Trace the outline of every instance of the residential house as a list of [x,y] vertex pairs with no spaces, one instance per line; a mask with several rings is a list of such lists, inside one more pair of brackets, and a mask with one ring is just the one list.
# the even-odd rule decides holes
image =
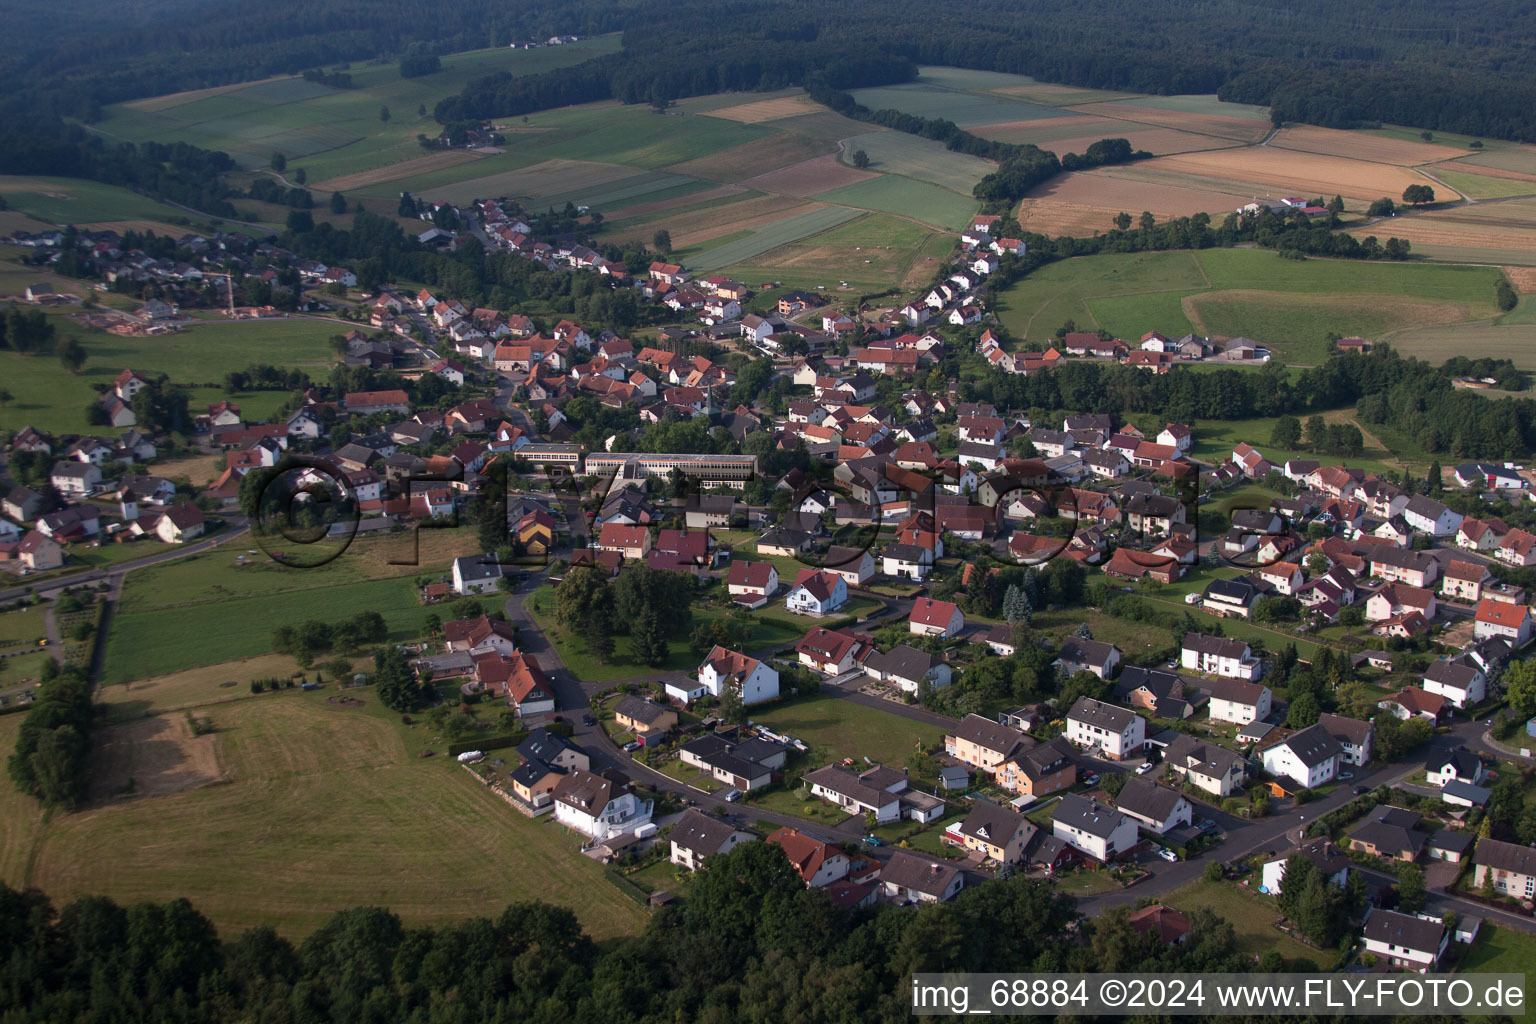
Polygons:
[[1442,788],[1452,781],[1458,781],[1471,785],[1477,785],[1483,781],[1485,774],[1479,758],[1462,746],[1454,750],[1434,752],[1426,761],[1425,768],[1428,785]]
[[964,615],[954,603],[921,597],[914,600],[913,607],[909,617],[909,631],[914,635],[950,637],[958,635],[965,625]]
[[1066,735],[1069,741],[1081,748],[1101,750],[1106,758],[1122,760],[1140,755],[1145,746],[1145,719],[1129,710],[1084,696],[1078,698],[1068,713],[1066,721]]
[[603,523],[597,542],[592,545],[596,550],[614,552],[627,559],[644,559],[653,546],[650,531],[644,526],[634,526],[613,522]]
[[1115,645],[1095,640],[1074,636],[1065,637],[1059,648],[1057,662],[1070,675],[1080,671],[1088,671],[1102,679],[1111,679],[1121,663],[1121,652]]
[[[866,780],[867,773],[859,773],[839,765],[831,765],[806,774],[802,780],[809,788],[812,795],[843,808],[851,815],[873,815],[877,824],[887,824],[900,819],[900,802],[896,792],[876,784],[883,779]],[[882,769],[900,777],[899,788],[906,788],[905,776],[893,770]]]
[[842,607],[847,601],[847,585],[843,577],[835,573],[809,568],[800,570],[786,598],[785,607],[793,613],[817,616],[827,615]]
[[759,738],[739,742],[719,733],[707,733],[683,744],[678,750],[681,762],[700,768],[720,783],[748,792],[765,787],[776,781],[775,775],[785,766],[789,749],[783,744]]
[[945,752],[949,757],[991,774],[1017,753],[1034,746],[1034,740],[1020,731],[977,714],[969,714],[955,727],[954,732],[945,736]]
[[1180,733],[1164,750],[1164,759],[1170,775],[1177,776],[1199,789],[1216,797],[1227,797],[1240,791],[1246,776],[1243,759],[1236,753],[1211,741],[1202,740],[1188,734]]
[[614,706],[615,721],[619,728],[633,732],[637,738],[648,744],[654,738],[658,739],[677,727],[678,721],[677,712],[671,708],[639,696],[624,696]]
[[1363,767],[1373,757],[1374,723],[1368,720],[1361,720],[1324,712],[1319,717],[1317,724],[1332,736],[1341,749],[1340,762]]
[[1185,669],[1231,679],[1254,681],[1262,675],[1263,662],[1252,654],[1249,644],[1241,640],[1196,633],[1187,633],[1183,641],[1181,663]]
[[1445,697],[1449,703],[1458,709],[1464,710],[1480,702],[1485,698],[1487,678],[1483,670],[1470,660],[1442,658],[1432,662],[1423,679],[1423,690]]
[[1102,863],[1111,861],[1134,848],[1140,840],[1135,820],[1113,808],[1099,804],[1094,800],[1074,794],[1066,794],[1052,810],[1052,834],[1087,856]]
[[773,563],[765,561],[732,560],[727,573],[727,590],[734,600],[753,608],[761,607],[778,589],[779,583],[777,569]]
[[821,559],[823,570],[841,576],[848,587],[864,586],[875,574],[876,569],[873,555],[867,549],[838,546],[831,546]]
[[1269,717],[1272,706],[1272,695],[1267,686],[1232,678],[1220,678],[1213,683],[1210,693],[1210,720],[1243,726],[1256,721],[1264,721]]
[[948,686],[952,680],[952,669],[945,661],[933,655],[904,644],[898,644],[888,652],[870,651],[863,661],[865,673],[875,680],[891,683],[904,692],[915,694],[925,682],[936,689]]
[[964,874],[952,864],[928,860],[906,850],[896,850],[881,871],[880,882],[883,891],[888,898],[912,903],[943,902],[953,898],[964,885]]
[[1038,830],[1022,812],[980,797],[972,802],[970,813],[962,820],[952,825],[944,837],[971,852],[981,854],[987,861],[997,865],[1017,865],[1023,861],[1028,844]]
[[707,694],[718,698],[727,685],[738,691],[744,704],[749,705],[776,698],[779,693],[779,682],[777,670],[745,654],[716,645],[711,650],[698,669],[695,677],[677,682],[667,682],[665,686],[668,696],[687,704]]
[[816,626],[807,632],[796,647],[799,662],[815,671],[831,676],[836,676],[850,671],[860,663],[861,656],[867,654],[870,642],[846,630],[830,630]]
[[1266,771],[1278,778],[1288,779],[1299,787],[1312,789],[1322,785],[1336,777],[1342,751],[1329,732],[1319,725],[1313,725],[1290,735],[1261,751],[1261,761]]
[[1536,899],[1536,849],[1523,845],[1481,837],[1477,843],[1473,856],[1475,886],[1484,887],[1491,878],[1493,887],[1497,892],[1525,901]]
[[1378,701],[1378,707],[1388,711],[1399,719],[1406,720],[1415,716],[1424,718],[1432,723],[1436,723],[1449,711],[1450,705],[1446,698],[1415,686],[1405,686],[1401,690]]
[[1438,968],[1450,942],[1450,932],[1442,922],[1373,907],[1367,916],[1362,934],[1366,951],[1393,966],[1423,973]]
[[653,809],[652,801],[642,801],[633,793],[620,791],[614,782],[607,778],[581,769],[571,769],[554,788],[555,819],[565,826],[575,829],[598,843],[642,827],[650,822]]
[[696,871],[707,858],[728,852],[741,843],[757,838],[754,833],[738,828],[720,819],[694,808],[688,808],[674,824],[668,835],[670,846],[670,864]]
[[851,864],[849,858],[838,846],[811,837],[789,827],[782,827],[767,836],[766,842],[781,849],[808,888],[823,888],[847,877]]
[[1496,638],[1505,640],[1513,647],[1520,647],[1530,640],[1532,629],[1530,608],[1522,604],[1510,604],[1485,597],[1478,605],[1474,623],[1474,636],[1479,639]]
[[1137,666],[1127,666],[1123,670],[1111,694],[1120,703],[1145,710],[1158,717],[1181,720],[1190,716],[1192,708],[1184,696],[1184,680],[1175,673],[1157,669],[1148,669]]
[[452,565],[451,574],[454,593],[461,595],[481,594],[497,590],[503,577],[501,565],[495,552],[482,555],[463,556],[455,559]]
[[1346,855],[1336,847],[1330,839],[1324,837],[1310,840],[1292,848],[1281,855],[1263,863],[1260,872],[1260,892],[1273,896],[1280,895],[1288,860],[1294,856],[1302,856],[1315,865],[1324,879],[1331,884],[1341,888],[1346,884],[1352,863]]
[[996,767],[994,779],[1004,790],[1037,800],[1070,787],[1077,781],[1077,770],[1074,752],[1069,742],[1063,737],[1057,737],[1049,742],[1029,747],[1019,746]]
[[1403,516],[1408,525],[1414,530],[1436,538],[1455,537],[1464,517],[1440,502],[1423,495],[1413,495],[1403,509]]
[[1173,828],[1190,825],[1192,821],[1192,804],[1177,790],[1143,777],[1129,777],[1114,802],[1116,809],[1136,820],[1139,829],[1158,835],[1165,835]]
[[1417,828],[1419,817],[1417,812],[1387,805],[1378,804],[1349,831],[1346,841],[1348,848],[1385,859],[1410,863],[1418,859],[1428,836]]

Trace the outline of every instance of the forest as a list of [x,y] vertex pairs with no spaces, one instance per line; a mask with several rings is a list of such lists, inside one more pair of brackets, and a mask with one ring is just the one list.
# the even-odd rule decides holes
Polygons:
[[[1239,950],[1232,926],[1204,910],[1191,911],[1192,934],[1179,946],[1133,931],[1122,906],[1090,922],[1080,919],[1073,900],[1051,883],[1018,877],[967,887],[951,903],[843,912],[820,890],[806,888],[780,851],[764,843],[746,843],[705,863],[682,902],[657,909],[641,935],[598,944],[584,934],[571,911],[537,902],[514,904],[496,915],[433,928],[409,927],[384,908],[356,908],[339,912],[297,946],[264,926],[226,937],[185,900],[123,906],[90,896],[56,909],[43,893],[0,887],[0,936],[9,955],[0,964],[0,999],[8,1024],[66,1020],[83,1024],[214,1022],[465,1022],[785,1022],[907,1021],[910,1017],[908,975],[928,971],[1253,971],[1253,958]],[[1265,971],[1316,969],[1316,965],[1267,953],[1258,966]]]

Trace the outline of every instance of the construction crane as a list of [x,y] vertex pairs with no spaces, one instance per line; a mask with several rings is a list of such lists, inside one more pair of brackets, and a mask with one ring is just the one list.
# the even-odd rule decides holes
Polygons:
[[227,314],[231,319],[235,319],[235,314],[233,298],[233,283],[231,274],[227,272],[204,271],[204,277],[223,277],[226,282],[227,306]]

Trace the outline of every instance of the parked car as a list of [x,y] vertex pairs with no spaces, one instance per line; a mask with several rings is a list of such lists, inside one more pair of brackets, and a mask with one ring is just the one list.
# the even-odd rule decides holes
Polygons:
[[1167,848],[1159,847],[1157,851],[1158,856],[1171,863],[1179,861],[1177,853],[1172,850]]
[[622,749],[626,752],[632,752],[641,748],[642,744],[638,741],[631,741],[623,745]]
[[1152,771],[1155,766],[1151,761],[1145,761],[1136,768],[1135,773],[1139,776],[1144,775]]
[[1353,795],[1363,795],[1369,791],[1369,787],[1362,785],[1353,786]]
[[1354,773],[1350,772],[1340,772],[1337,777],[1341,780],[1349,780],[1354,778]]
[[1202,831],[1209,832],[1220,830],[1218,824],[1214,819],[1208,818],[1200,821],[1196,827]]
[[862,842],[867,845],[876,847],[884,845],[884,840],[877,836],[872,835],[868,835],[863,838]]
[[734,788],[727,791],[723,794],[723,799],[728,802],[734,803],[740,800],[742,796],[742,791]]
[[583,715],[582,720],[584,725],[589,726],[593,726],[597,724],[596,718],[589,713]]
[[1099,776],[1096,774],[1090,774],[1081,778],[1081,782],[1086,785],[1091,786],[1097,785],[1099,781]]

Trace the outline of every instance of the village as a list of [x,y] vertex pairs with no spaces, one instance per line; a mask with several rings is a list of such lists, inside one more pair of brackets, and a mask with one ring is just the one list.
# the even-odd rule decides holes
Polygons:
[[[1145,335],[1137,343],[1071,330],[1043,346],[1006,345],[987,320],[986,281],[1023,242],[990,236],[996,218],[976,217],[951,265],[920,302],[848,309],[817,293],[781,292],[763,312],[747,312],[754,289],[657,260],[639,275],[584,246],[532,241],[520,213],[487,200],[473,204],[473,231],[503,251],[624,287],[671,320],[648,345],[563,318],[544,331],[531,317],[466,306],[436,290],[370,292],[336,350],[359,390],[312,384],[279,419],[247,423],[234,401],[189,411],[197,450],[224,460],[218,477],[201,489],[155,474],[167,428],[138,419],[167,385],[125,366],[99,402],[103,435],[54,435],[28,427],[11,435],[0,564],[31,580],[68,581],[83,551],[133,542],[173,545],[264,528],[246,478],[266,484],[285,471],[340,495],[325,521],[331,536],[397,531],[485,516],[489,498],[504,529],[496,551],[457,558],[420,592],[424,603],[502,595],[506,611],[450,621],[411,648],[420,678],[509,710],[519,741],[454,753],[517,812],[578,833],[580,853],[647,873],[647,899],[666,903],[705,859],[757,838],[781,848],[804,880],[843,906],[949,900],[968,882],[1019,871],[1059,879],[1092,907],[1164,895],[1200,879],[1287,902],[1281,876],[1305,861],[1342,893],[1370,890],[1344,917],[1361,922],[1368,962],[1421,971],[1451,961],[1485,918],[1527,928],[1536,885],[1536,853],[1488,834],[1489,821],[1515,826],[1491,782],[1530,778],[1536,721],[1519,654],[1533,637],[1527,589],[1500,577],[1536,564],[1536,534],[1451,504],[1530,501],[1536,470],[1468,461],[1425,488],[1325,458],[1265,457],[1262,437],[1198,458],[1199,427],[1072,411],[1047,419],[977,399],[936,369],[959,350],[1010,376],[1048,375],[1069,362],[1118,363],[1159,375],[1201,361],[1259,368],[1271,354],[1256,340]],[[591,653],[578,628],[552,629],[547,602],[578,572],[602,587],[640,570],[684,574],[694,602],[751,631],[701,649],[695,667],[634,673],[612,688],[572,666]],[[895,764],[797,735],[773,716],[811,697],[897,727],[920,722],[932,738]],[[106,272],[166,290],[136,314],[145,330],[182,327],[175,295],[208,286],[194,265],[117,251],[108,237],[80,234]],[[181,240],[208,268],[233,258],[293,256],[224,236]],[[1134,914],[1136,926],[1177,942],[1190,927],[1182,909],[1153,900]],[[333,299],[358,285],[353,270],[293,259],[290,268]],[[711,450],[669,451],[660,432],[681,428]],[[1345,337],[1336,348],[1364,359],[1369,342]],[[458,234],[431,229],[421,240],[451,247]],[[227,276],[212,295],[237,315]]]

